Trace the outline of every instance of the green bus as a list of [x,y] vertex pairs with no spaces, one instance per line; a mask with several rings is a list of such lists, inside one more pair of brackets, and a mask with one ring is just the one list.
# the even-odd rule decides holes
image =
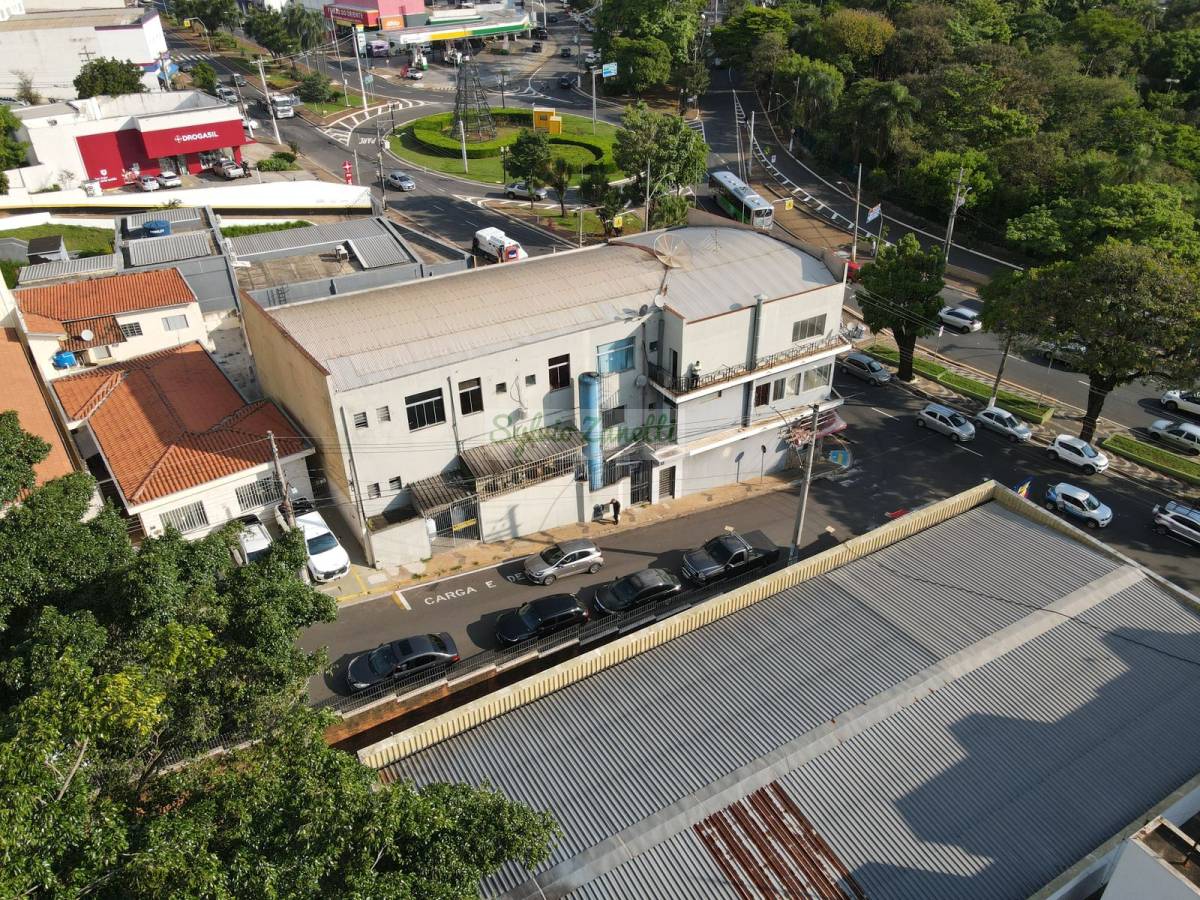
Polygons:
[[773,226],[773,206],[756,193],[747,185],[728,171],[723,170],[712,173],[709,184],[718,203],[730,216],[739,221],[766,230]]

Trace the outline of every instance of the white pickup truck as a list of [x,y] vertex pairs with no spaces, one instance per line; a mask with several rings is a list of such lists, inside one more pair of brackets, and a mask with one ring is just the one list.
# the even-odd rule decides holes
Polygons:
[[496,262],[514,262],[528,258],[528,254],[519,243],[509,237],[500,229],[492,227],[477,230],[474,235],[473,248],[474,252]]

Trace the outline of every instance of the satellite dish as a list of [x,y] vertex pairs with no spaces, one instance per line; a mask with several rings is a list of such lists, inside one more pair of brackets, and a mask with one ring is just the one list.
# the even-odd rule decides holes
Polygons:
[[691,250],[687,243],[675,234],[668,232],[660,235],[654,240],[653,251],[658,259],[669,268],[677,268],[685,266],[691,260]]
[[664,308],[665,304],[665,299],[662,294],[656,294],[653,299],[653,303],[655,307],[660,309]]
[[93,340],[94,334],[92,330],[84,328],[79,334],[79,338],[83,341],[87,342]]
[[638,374],[635,379],[635,387],[641,388],[645,386],[648,381],[647,376],[643,374]]

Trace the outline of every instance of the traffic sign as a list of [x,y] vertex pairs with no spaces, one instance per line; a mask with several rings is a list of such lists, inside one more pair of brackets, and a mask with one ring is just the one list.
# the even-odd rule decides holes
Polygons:
[[785,199],[784,206],[784,210],[793,210],[794,206],[794,202],[793,198],[789,197]]
[[353,184],[353,167],[351,162],[348,160],[343,163],[344,180],[346,184]]
[[612,221],[612,224],[615,229],[619,229],[622,228],[623,222],[623,215],[615,215]]
[[363,84],[368,86],[372,84],[374,80],[374,76],[371,74],[365,74],[363,77]]
[[609,62],[602,65],[602,76],[605,78],[615,77],[618,73],[618,64],[615,62]]

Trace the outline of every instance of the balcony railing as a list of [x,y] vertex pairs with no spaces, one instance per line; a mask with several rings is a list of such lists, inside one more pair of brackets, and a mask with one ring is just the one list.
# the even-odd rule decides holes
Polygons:
[[649,367],[649,377],[658,385],[676,395],[681,395],[740,378],[790,362],[821,354],[846,343],[840,334],[835,334],[813,341],[797,344],[767,356],[760,357],[754,367],[750,368],[743,364],[724,366],[697,374],[689,372],[676,376],[669,370],[653,363]]

